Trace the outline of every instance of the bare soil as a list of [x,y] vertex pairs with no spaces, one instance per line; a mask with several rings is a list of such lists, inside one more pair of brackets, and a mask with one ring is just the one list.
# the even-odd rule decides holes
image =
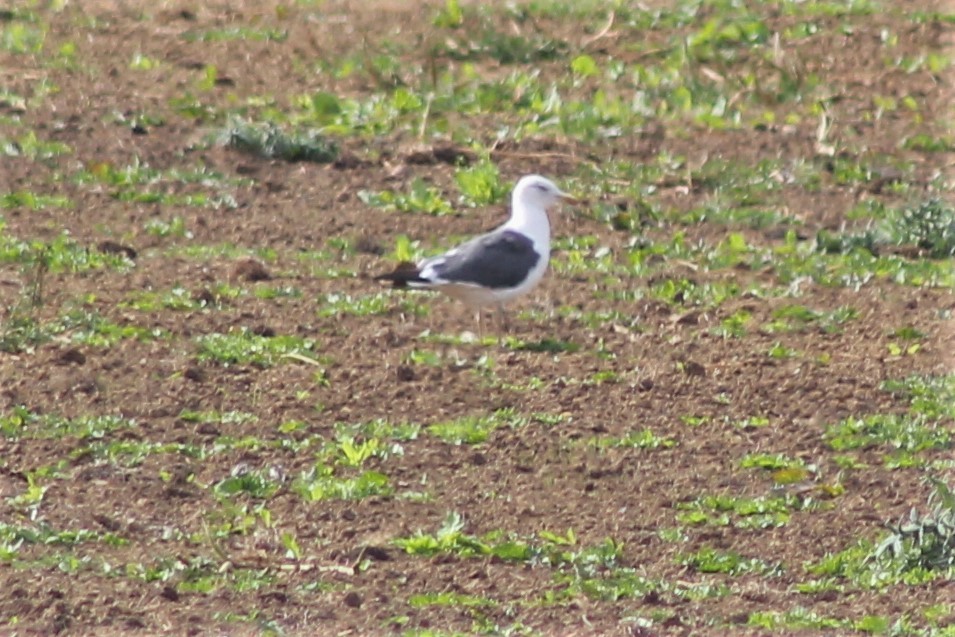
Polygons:
[[[366,276],[393,266],[383,257],[400,233],[432,244],[489,228],[504,216],[503,208],[476,209],[443,219],[386,212],[361,203],[357,190],[404,189],[416,176],[452,193],[454,165],[407,161],[420,142],[407,132],[368,142],[343,140],[347,160],[334,165],[266,161],[200,143],[207,127],[173,111],[169,99],[191,92],[205,65],[218,68],[218,85],[200,98],[223,105],[269,94],[281,109],[297,95],[323,91],[359,97],[381,89],[362,73],[341,79],[308,70],[310,61],[364,48],[372,55],[389,39],[419,44],[398,53],[410,72],[435,36],[432,6],[397,2],[167,4],[73,3],[52,16],[45,51],[74,40],[80,68],[58,68],[31,56],[0,56],[0,80],[11,92],[28,95],[46,77],[58,90],[22,116],[41,138],[70,144],[72,155],[47,163],[5,158],[0,165],[0,191],[49,190],[49,183],[75,203],[70,209],[3,210],[7,234],[51,240],[63,230],[90,247],[110,239],[138,252],[134,270],[48,274],[38,318],[49,321],[78,298],[110,321],[167,330],[173,338],[146,342],[128,338],[109,348],[79,347],[57,339],[29,352],[0,355],[0,407],[64,415],[121,414],[139,425],[110,435],[130,440],[210,446],[219,436],[273,440],[334,433],[334,424],[374,421],[433,423],[505,409],[563,416],[560,423],[497,429],[483,446],[449,445],[429,435],[402,444],[405,455],[366,463],[388,475],[396,496],[308,503],[285,487],[267,502],[275,526],[210,540],[223,508],[210,487],[243,466],[293,477],[314,465],[314,455],[267,447],[227,451],[202,459],[155,452],[133,467],[72,453],[88,443],[74,439],[0,439],[0,521],[31,523],[8,499],[25,492],[27,472],[62,461],[59,479],[50,479],[38,514],[49,528],[112,532],[129,541],[117,547],[93,541],[67,551],[98,566],[67,572],[56,562],[39,564],[52,547],[33,544],[18,554],[30,567],[0,569],[0,629],[23,634],[253,634],[264,628],[226,616],[256,612],[289,634],[387,634],[409,629],[473,630],[473,608],[408,605],[410,594],[450,591],[499,601],[479,612],[502,627],[519,622],[545,634],[627,634],[626,617],[662,614],[671,618],[645,634],[691,634],[762,633],[741,625],[752,611],[804,607],[831,618],[911,617],[930,604],[955,603],[951,582],[848,594],[795,592],[804,565],[881,533],[881,524],[924,502],[929,490],[917,469],[885,470],[877,447],[861,454],[862,468],[842,472],[822,438],[825,426],[851,415],[906,411],[907,401],[880,388],[884,380],[953,371],[953,332],[939,312],[955,309],[951,290],[899,286],[880,279],[856,289],[804,284],[802,302],[819,310],[854,307],[859,315],[836,334],[815,329],[724,340],[708,330],[741,308],[764,324],[784,299],[738,298],[711,312],[676,309],[660,302],[595,300],[599,278],[549,276],[518,309],[572,307],[621,311],[636,323],[590,328],[574,318],[513,318],[512,335],[531,343],[556,338],[581,346],[574,352],[517,351],[495,346],[423,344],[421,331],[456,334],[475,327],[469,310],[440,297],[429,301],[429,316],[319,317],[315,300],[333,292],[364,294],[376,289]],[[951,165],[951,155],[897,150],[913,121],[903,114],[868,120],[872,95],[918,95],[941,123],[951,78],[886,70],[879,32],[887,27],[900,38],[893,54],[912,56],[947,45],[951,23],[900,24],[888,15],[854,20],[852,32],[797,52],[837,92],[834,133],[841,141],[916,159],[925,184]],[[684,584],[727,583],[733,594],[693,601],[669,593],[601,602],[582,594],[558,604],[520,604],[558,589],[552,571],[490,559],[410,556],[391,544],[392,538],[438,529],[449,510],[464,513],[470,535],[502,529],[524,537],[573,529],[582,547],[613,538],[624,546],[625,562],[649,578]],[[812,156],[817,121],[791,127],[705,134],[673,129],[611,141],[599,149],[571,139],[532,139],[498,149],[493,158],[508,181],[533,170],[560,179],[582,162],[650,157],[664,149],[697,165],[716,156],[746,163],[782,155]],[[785,454],[815,466],[811,488],[841,482],[846,492],[772,530],[692,527],[684,544],[664,541],[658,531],[678,526],[676,505],[706,494],[769,495],[775,486],[769,474],[739,467],[741,457],[757,451]],[[121,202],[107,191],[56,177],[103,162],[122,167],[135,159],[159,170],[201,162],[228,176],[252,178],[233,190],[238,208],[218,210]],[[265,264],[273,285],[295,285],[300,298],[224,300],[221,309],[139,313],[122,304],[133,292],[182,286],[197,296],[223,282],[247,287],[240,259],[169,256],[176,243],[272,247],[278,256]],[[314,366],[291,362],[263,369],[197,361],[194,337],[241,328],[317,339],[328,383],[318,383]],[[275,580],[265,588],[220,587],[210,593],[178,592],[175,581],[147,581],[127,574],[127,565],[208,557],[221,569],[266,570]],[[824,181],[816,192],[787,191],[786,204],[808,233],[839,228],[851,203],[870,196],[897,205],[901,196]],[[675,559],[707,546],[784,564],[778,577],[702,575]],[[322,247],[329,237],[346,237],[364,250],[341,258],[357,277],[314,277],[295,254]],[[409,353],[426,346],[457,350],[472,363],[487,349],[499,382],[491,382],[473,365],[407,366]],[[182,34],[240,25],[288,30],[286,41],[187,42]],[[555,218],[556,235],[589,234],[620,252],[633,235],[569,213]],[[667,449],[597,448],[586,441],[647,428],[678,443]],[[887,337],[904,324],[929,335],[916,355],[891,356]],[[8,264],[0,269],[0,299],[7,308],[17,303],[30,273]],[[742,284],[772,276],[760,270],[704,273],[674,262],[671,269],[701,281],[731,278]],[[252,413],[253,421],[208,425],[182,420],[182,410]],[[575,26],[555,21],[518,25],[578,45],[584,37]],[[181,216],[193,238],[150,236],[144,222]],[[590,46],[594,53],[629,60],[628,30]],[[140,111],[164,117],[164,123],[137,135],[118,121]],[[668,206],[690,209],[708,194],[674,186]],[[136,52],[161,61],[160,71],[145,73],[128,68]],[[719,227],[687,227],[687,240],[719,240]],[[777,341],[803,355],[777,361],[766,354]],[[297,537],[302,559],[287,558],[282,533]],[[768,427],[743,429],[728,424],[756,416],[770,419]],[[509,71],[490,59],[477,64],[489,77]],[[581,382],[599,372],[616,372],[617,382]],[[513,389],[533,376],[544,381],[541,391]],[[285,435],[278,426],[297,419],[308,426]],[[430,494],[423,502],[398,496],[415,490]],[[689,427],[684,416],[708,417],[703,426]],[[667,237],[673,228],[650,227],[648,234]],[[762,241],[771,231],[741,230]]]

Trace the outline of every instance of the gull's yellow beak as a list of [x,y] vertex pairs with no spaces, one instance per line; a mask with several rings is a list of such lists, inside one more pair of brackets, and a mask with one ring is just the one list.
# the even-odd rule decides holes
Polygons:
[[578,205],[584,202],[580,198],[565,192],[560,192],[558,196],[559,196],[561,200],[568,203]]

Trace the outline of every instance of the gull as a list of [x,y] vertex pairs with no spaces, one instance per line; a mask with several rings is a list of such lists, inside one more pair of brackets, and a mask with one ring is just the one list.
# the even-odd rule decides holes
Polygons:
[[391,281],[395,288],[438,290],[476,310],[480,327],[480,309],[494,305],[502,319],[505,304],[527,293],[540,282],[548,265],[550,253],[550,226],[547,211],[561,200],[576,201],[551,181],[539,175],[526,175],[519,180],[513,191],[510,217],[504,224],[489,232],[475,237],[442,254],[422,260],[418,263],[402,262],[394,271],[376,276],[377,280]]

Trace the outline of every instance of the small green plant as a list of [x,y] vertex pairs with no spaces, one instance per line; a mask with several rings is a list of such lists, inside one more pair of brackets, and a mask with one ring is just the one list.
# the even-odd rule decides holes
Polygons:
[[738,310],[728,317],[722,320],[719,327],[712,330],[716,335],[725,338],[740,338],[746,335],[746,331],[747,325],[751,322],[752,316],[747,310]]
[[11,438],[56,439],[67,436],[72,436],[82,440],[104,438],[117,429],[137,427],[135,421],[114,415],[81,416],[72,419],[50,414],[36,414],[21,406],[15,408],[8,414],[0,416],[0,435]]
[[416,302],[416,298],[406,295],[397,295],[385,291],[376,293],[357,296],[341,293],[329,293],[321,301],[318,311],[318,316],[325,318],[339,318],[346,315],[361,316],[390,315],[394,313],[418,316],[427,315],[427,307]]
[[815,611],[801,607],[784,612],[778,611],[756,611],[750,614],[746,622],[748,626],[771,630],[785,629],[790,630],[832,630],[849,629],[851,625],[850,621],[821,615]]
[[236,26],[234,27],[216,28],[197,31],[190,31],[182,34],[182,38],[188,42],[216,42],[238,40],[284,42],[288,36],[287,31],[272,29],[255,28],[244,26]]
[[489,553],[489,548],[477,538],[464,533],[465,520],[460,513],[452,511],[447,514],[442,525],[435,534],[429,534],[419,531],[410,537],[393,539],[393,543],[407,553],[414,555],[432,555],[445,552],[450,552],[464,557]]
[[365,471],[354,477],[340,477],[335,474],[335,470],[331,467],[320,463],[304,473],[292,483],[292,491],[296,493],[309,502],[332,499],[347,500],[359,500],[370,496],[379,495],[385,496],[391,494],[393,490],[386,475],[376,471]]
[[192,238],[192,233],[187,230],[184,221],[181,217],[177,216],[168,221],[161,219],[151,219],[144,224],[144,229],[148,234],[159,237],[167,237],[171,236],[178,237]]
[[249,364],[261,367],[270,367],[289,355],[300,354],[307,354],[313,350],[315,344],[314,340],[288,335],[262,336],[244,328],[226,333],[214,333],[202,335],[196,339],[199,346],[198,357],[200,361],[212,361],[223,364]]
[[904,208],[891,216],[888,222],[888,234],[891,241],[898,245],[913,245],[927,252],[929,257],[938,259],[955,256],[955,208],[939,199],[929,199],[918,204]]
[[72,202],[66,196],[37,194],[33,192],[21,190],[7,193],[0,194],[0,209],[7,209],[26,208],[30,210],[40,210],[48,208],[68,208],[72,207]]
[[896,456],[913,456],[927,450],[938,449],[948,449],[952,446],[951,434],[948,429],[920,415],[873,414],[862,417],[850,417],[836,424],[827,427],[824,437],[830,448],[836,451],[843,451],[866,448],[875,445],[880,445],[892,449]]
[[436,27],[443,28],[455,28],[460,27],[463,21],[463,12],[458,0],[445,0],[445,4],[434,17],[432,22]]
[[31,130],[14,140],[0,140],[0,149],[4,155],[15,157],[24,157],[34,161],[41,160],[48,160],[72,153],[72,149],[67,143],[42,140]]
[[438,188],[428,185],[422,178],[415,178],[411,183],[409,191],[405,193],[398,193],[391,191],[383,191],[376,193],[365,190],[359,191],[358,196],[364,203],[371,206],[408,213],[422,213],[435,216],[454,214],[454,209],[449,201],[444,198]]
[[38,54],[42,50],[47,33],[45,29],[22,21],[14,21],[4,24],[0,23],[0,48],[14,54]]
[[788,523],[792,512],[805,508],[807,504],[792,495],[765,496],[753,498],[724,495],[706,495],[688,502],[678,503],[675,507],[681,512],[677,514],[677,520],[684,524],[691,525],[733,526],[739,528],[758,529],[779,527]]
[[898,523],[888,525],[891,532],[871,553],[870,559],[878,562],[887,560],[896,564],[903,574],[912,570],[927,571],[937,571],[955,568],[955,494],[948,484],[930,476],[927,481],[933,486],[927,504],[931,513],[922,515],[913,507],[908,516],[904,516]]
[[679,443],[674,439],[662,436],[656,434],[649,429],[631,431],[620,437],[616,437],[594,438],[591,443],[597,447],[629,448],[650,449],[666,449],[674,447]]
[[680,556],[678,562],[695,570],[702,573],[723,573],[729,575],[737,575],[749,573],[754,573],[762,575],[776,575],[782,573],[782,566],[769,564],[758,558],[746,558],[733,551],[720,551],[710,547],[703,547],[697,552]]
[[937,376],[914,376],[901,380],[887,380],[882,385],[882,390],[906,397],[910,402],[909,413],[920,415],[930,419],[938,419],[942,418],[955,419],[955,374]]
[[239,472],[215,484],[213,490],[216,495],[232,497],[242,494],[258,499],[266,499],[272,496],[281,485],[264,472],[253,470]]
[[319,163],[330,163],[338,158],[339,150],[336,144],[328,139],[319,131],[310,129],[291,133],[286,133],[274,124],[255,124],[239,118],[234,118],[213,137],[218,143],[258,157],[269,159],[279,159],[290,162],[305,161]]
[[426,432],[446,442],[453,444],[479,444],[485,442],[493,431],[499,427],[507,424],[514,426],[521,424],[525,420],[507,409],[495,411],[491,416],[466,416],[454,420],[436,423],[427,427]]
[[496,203],[504,198],[509,192],[507,185],[501,182],[498,169],[490,160],[486,159],[467,167],[459,168],[455,173],[455,179],[461,192],[462,200],[469,205],[481,206]]

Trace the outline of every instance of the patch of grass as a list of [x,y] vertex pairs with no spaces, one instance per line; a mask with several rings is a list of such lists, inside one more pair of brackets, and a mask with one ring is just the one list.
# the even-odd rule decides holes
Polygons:
[[30,210],[41,210],[49,208],[71,208],[73,205],[71,200],[65,196],[40,194],[28,191],[21,190],[19,191],[10,192],[0,194],[0,209],[9,209],[26,208]]
[[312,353],[316,344],[314,340],[290,335],[261,336],[244,328],[226,333],[212,333],[199,336],[196,340],[199,347],[198,356],[199,361],[210,361],[227,365],[253,365],[259,367],[269,367],[278,363],[289,354],[307,354]]
[[212,292],[210,294],[194,293],[183,287],[177,286],[167,291],[136,291],[128,295],[126,300],[121,302],[121,307],[127,307],[143,312],[157,312],[165,310],[182,311],[197,311],[205,309],[221,307],[220,301],[221,297]]
[[257,421],[258,417],[254,414],[246,412],[236,411],[221,412],[213,410],[207,411],[200,411],[185,409],[180,412],[179,417],[183,422],[200,423],[243,424]]
[[808,503],[790,494],[772,496],[763,496],[754,498],[726,495],[707,495],[688,502],[678,503],[676,507],[680,512],[676,517],[681,524],[694,525],[734,526],[738,528],[755,529],[774,528],[787,524],[792,512],[805,509]]
[[838,452],[876,447],[886,448],[892,451],[884,456],[885,462],[890,466],[908,466],[913,463],[919,464],[918,454],[925,451],[949,449],[952,445],[951,431],[939,424],[921,415],[873,414],[860,417],[850,417],[826,428],[824,438],[829,447]]
[[611,538],[592,546],[578,547],[576,535],[570,530],[563,534],[541,531],[537,540],[529,541],[519,539],[500,531],[492,531],[482,538],[464,533],[465,519],[455,511],[447,515],[441,528],[434,535],[420,531],[411,536],[397,538],[392,541],[410,555],[428,556],[451,554],[464,558],[480,558],[493,557],[508,562],[520,562],[547,567],[553,571],[555,582],[563,589],[557,594],[550,590],[544,599],[553,602],[568,596],[583,594],[594,599],[610,601],[643,595],[658,588],[657,584],[638,574],[636,570],[621,564],[623,546]]
[[193,443],[160,442],[112,439],[105,438],[92,440],[84,446],[76,449],[70,456],[74,458],[84,458],[88,457],[116,465],[127,467],[133,467],[141,465],[149,456],[160,454],[175,454],[185,458],[202,459],[211,455],[212,451],[200,445]]
[[347,434],[339,433],[334,443],[327,446],[325,451],[321,453],[327,460],[346,467],[359,467],[372,458],[379,458],[384,460],[391,456],[403,454],[403,449],[401,445],[396,443],[388,444],[382,438],[374,437],[365,437],[357,438]]
[[746,310],[737,310],[731,315],[721,320],[720,325],[711,330],[715,335],[724,338],[741,338],[747,334],[747,326],[752,322],[752,316],[750,312]]
[[376,193],[365,190],[359,191],[358,196],[360,200],[370,206],[407,213],[421,213],[436,216],[452,215],[455,211],[451,203],[444,198],[438,188],[428,185],[422,178],[414,178],[407,193],[399,193],[391,191],[383,191]]
[[360,317],[399,314],[405,314],[413,316],[427,316],[428,307],[418,303],[404,292],[397,294],[386,291],[376,293],[357,296],[341,293],[334,293],[326,294],[319,302],[318,316],[325,318],[339,318],[343,316],[356,316]]
[[485,442],[493,431],[499,427],[508,425],[513,427],[522,424],[526,421],[509,409],[501,409],[488,416],[465,416],[454,420],[432,424],[425,429],[428,433],[448,443],[459,445],[464,444],[473,445]]
[[34,241],[23,241],[4,233],[5,224],[0,220],[0,263],[16,263],[44,268],[48,272],[57,273],[64,272],[75,273],[106,268],[122,271],[129,270],[134,263],[123,253],[105,253],[93,247],[79,244],[66,233],[61,234],[48,242]]
[[552,354],[573,353],[580,350],[580,345],[573,342],[547,337],[535,342],[527,342],[514,337],[506,337],[504,343],[506,347],[512,350],[548,353]]
[[931,259],[944,259],[955,255],[955,209],[938,198],[929,198],[918,203],[889,211],[885,218],[862,231],[837,234],[822,232],[816,237],[819,249],[831,254],[846,254],[856,250],[863,250],[877,256],[891,246],[914,248]]
[[770,419],[763,416],[750,416],[737,421],[731,421],[727,420],[728,423],[737,428],[747,430],[758,429],[766,427],[770,425]]
[[955,256],[955,208],[939,199],[928,199],[916,205],[905,207],[889,218],[888,225],[889,240],[896,245],[913,245],[920,249],[925,250],[930,258],[938,259]]
[[923,416],[930,419],[955,419],[955,374],[939,376],[912,376],[902,380],[886,380],[882,385],[882,390],[907,398],[910,402],[910,413]]
[[773,471],[784,469],[805,469],[805,464],[802,460],[788,457],[784,454],[754,453],[750,453],[743,457],[739,464],[743,468],[758,468]]
[[475,61],[490,59],[506,65],[511,64],[526,64],[556,59],[564,56],[568,49],[568,44],[561,40],[550,38],[540,34],[518,35],[502,32],[489,21],[480,20],[479,24],[459,32],[462,37],[455,37],[454,33],[440,44],[435,47],[432,53],[436,57],[445,57],[461,61]]
[[214,135],[213,139],[223,145],[260,158],[269,159],[279,159],[290,162],[306,161],[316,163],[332,163],[339,157],[339,150],[336,144],[327,138],[323,132],[313,129],[308,129],[287,133],[274,124],[258,124],[249,122],[239,118],[233,118],[218,132]]
[[181,37],[188,42],[216,42],[241,40],[250,41],[257,41],[284,42],[288,36],[288,32],[283,30],[249,27],[241,25],[237,26],[190,31],[183,33]]
[[638,430],[631,431],[620,437],[600,437],[591,439],[590,444],[599,448],[634,448],[654,450],[655,449],[666,449],[675,447],[678,443],[675,439],[657,435],[650,429]]
[[185,222],[181,217],[177,216],[168,221],[161,219],[151,219],[144,223],[143,227],[147,234],[158,237],[178,237],[193,238],[192,233],[186,229]]
[[883,566],[887,565],[898,570],[901,574],[931,572],[950,572],[955,566],[955,494],[946,482],[931,477],[927,480],[933,486],[927,504],[932,513],[921,515],[915,507],[896,524],[889,525],[891,532],[873,551],[870,558]]
[[797,607],[788,611],[754,611],[747,618],[746,625],[767,630],[787,629],[792,630],[828,630],[851,629],[852,625],[851,621],[821,615],[815,611],[802,607]]
[[504,199],[509,193],[509,185],[502,183],[497,167],[488,158],[469,166],[460,168],[455,171],[455,179],[461,193],[461,198],[464,203],[474,206],[483,206],[496,203]]
[[[884,549],[877,557],[880,547],[866,540],[859,540],[844,550],[827,555],[818,561],[804,565],[804,569],[810,574],[828,580],[845,581],[864,589],[881,589],[901,583],[912,585],[922,585],[938,577],[940,573],[915,564],[907,565],[905,559],[893,559],[892,554],[886,554]],[[915,546],[913,554],[918,554],[918,546]],[[888,535],[886,541],[893,536]]]
[[22,548],[27,545],[33,545],[67,547],[73,547],[83,544],[95,542],[101,543],[111,546],[122,546],[128,544],[127,540],[113,533],[101,533],[86,529],[58,530],[41,520],[30,526],[22,526],[10,523],[0,522],[0,562],[9,564],[16,561]]
[[108,348],[123,340],[135,340],[146,342],[169,338],[171,334],[160,328],[147,328],[135,325],[122,325],[111,322],[93,311],[79,310],[73,310],[60,319],[56,331],[69,339],[74,343],[96,347]]
[[72,154],[72,149],[68,144],[61,142],[40,140],[34,131],[30,130],[14,140],[6,139],[0,141],[0,147],[2,154],[11,157],[23,157],[35,161],[49,160],[65,155]]
[[47,33],[44,27],[20,21],[11,21],[4,24],[0,23],[0,49],[16,55],[32,55],[39,54],[43,48]]
[[425,593],[412,595],[408,600],[408,604],[414,608],[418,608],[432,606],[444,606],[470,608],[471,607],[489,607],[496,606],[497,602],[485,597],[481,597],[450,592],[444,592],[442,593]]
[[758,574],[764,576],[778,575],[782,573],[782,566],[778,564],[772,565],[758,558],[746,558],[732,551],[720,551],[711,547],[704,547],[696,552],[679,556],[678,562],[701,573],[721,573],[733,576],[745,574]]
[[800,304],[790,304],[775,309],[772,314],[773,320],[761,326],[761,331],[770,334],[785,332],[801,332],[812,326],[817,327],[822,333],[840,333],[845,323],[858,318],[858,311],[853,308],[846,306],[830,311],[815,310]]
[[239,495],[245,495],[257,499],[268,499],[280,488],[280,484],[265,471],[251,470],[242,470],[216,483],[213,488],[213,492],[218,496],[233,497]]
[[357,424],[339,423],[335,425],[336,435],[341,437],[348,436],[356,437],[361,436],[402,441],[416,440],[420,432],[420,425],[413,423],[405,423],[395,424],[383,419],[377,419],[371,421]]
[[454,512],[449,512],[440,528],[433,535],[419,531],[412,536],[395,538],[392,542],[408,554],[429,556],[441,553],[450,553],[463,557],[489,554],[493,551],[492,547],[481,541],[477,537],[468,535],[463,532],[465,521],[461,514]]
[[37,414],[20,405],[0,417],[0,436],[11,439],[57,439],[65,437],[74,437],[81,440],[92,439],[103,439],[116,430],[133,428],[138,425],[135,421],[116,415],[98,415],[82,416],[71,419],[52,414]]
[[389,496],[393,490],[386,475],[376,471],[365,471],[353,477],[338,477],[333,468],[322,464],[316,464],[313,468],[301,474],[293,483],[291,487],[292,491],[308,502],[327,500],[359,500],[372,496]]

